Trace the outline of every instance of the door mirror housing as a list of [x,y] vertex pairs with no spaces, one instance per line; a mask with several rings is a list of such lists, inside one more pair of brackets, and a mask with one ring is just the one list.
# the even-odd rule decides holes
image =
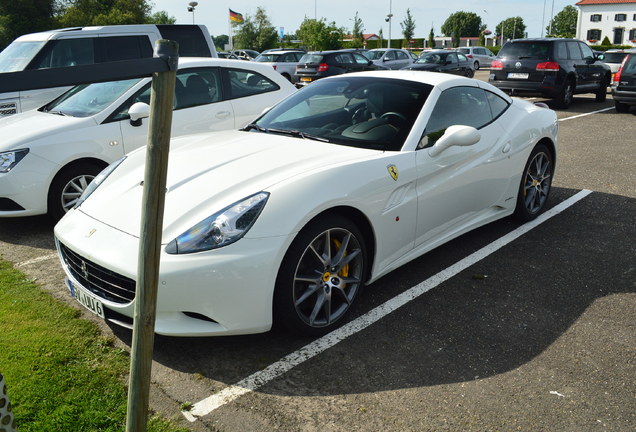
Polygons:
[[474,127],[462,125],[454,125],[447,128],[444,134],[437,141],[434,146],[429,149],[429,155],[433,157],[438,155],[448,148],[455,146],[459,146],[463,147],[472,145],[476,143],[481,139],[481,135]]
[[130,122],[132,126],[140,126],[142,123],[142,119],[149,117],[150,113],[150,107],[148,104],[141,102],[137,102],[130,107],[128,111],[130,118]]

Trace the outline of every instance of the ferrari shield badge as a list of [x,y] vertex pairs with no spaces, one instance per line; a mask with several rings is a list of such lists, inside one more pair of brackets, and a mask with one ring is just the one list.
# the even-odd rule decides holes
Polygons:
[[387,169],[392,179],[396,181],[398,180],[398,170],[397,166],[391,164],[387,166]]

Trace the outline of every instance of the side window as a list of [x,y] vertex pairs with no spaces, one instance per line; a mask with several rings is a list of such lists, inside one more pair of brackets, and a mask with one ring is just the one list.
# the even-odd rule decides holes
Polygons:
[[457,63],[458,61],[458,57],[456,53],[450,53],[447,57],[446,63]]
[[337,55],[335,58],[336,63],[343,64],[349,64],[353,63],[353,62],[350,56],[346,53],[344,53]]
[[280,87],[275,83],[265,76],[253,71],[240,69],[224,69],[224,74],[229,87],[229,99],[234,99],[274,91],[278,90]]
[[179,45],[179,57],[211,57],[211,51],[207,43],[207,40],[203,33],[202,29],[196,25],[157,25],[158,28],[163,38],[176,41]]
[[177,73],[175,88],[175,110],[212,103],[221,100],[221,90],[218,69],[214,68],[202,68],[200,69],[190,69],[183,71]]
[[580,60],[583,58],[579,47],[579,43],[575,41],[568,41],[566,43],[569,55],[570,60]]
[[361,64],[366,65],[369,63],[369,60],[365,57],[362,55],[356,53],[352,53],[355,61],[357,64]]
[[474,87],[455,87],[444,91],[440,96],[431,115],[426,127],[420,148],[431,147],[445,132],[448,127],[455,125],[461,125],[472,126],[479,129],[492,121],[491,109],[485,93],[482,89]]
[[404,53],[400,51],[397,51],[396,53],[397,59],[402,60],[408,60],[408,56]]
[[457,52],[457,56],[460,62],[467,62],[468,60],[468,59],[465,55],[458,53]]
[[562,60],[568,58],[567,49],[566,45],[562,42],[558,42],[555,47],[556,59]]
[[96,63],[144,58],[148,58],[153,56],[153,48],[147,35],[140,36],[119,36],[95,38],[95,61]]
[[385,59],[388,60],[396,60],[396,56],[395,51],[388,51],[385,56]]
[[594,59],[594,54],[591,48],[587,45],[583,43],[579,43],[579,46],[581,50],[583,58],[586,59]]
[[110,115],[106,122],[123,120],[129,118],[128,111],[133,104],[139,102],[150,104],[151,84],[149,83],[146,85],[124,103],[121,106],[117,111]]
[[72,39],[61,39],[48,42],[45,46],[26,69],[40,69],[64,67],[91,64],[95,63],[94,47],[93,42],[95,38],[76,38]]
[[506,100],[497,95],[493,93],[488,91],[484,91],[485,95],[490,107],[492,119],[496,119],[508,108],[509,104]]
[[295,62],[299,62],[302,57],[304,54],[305,53],[298,52],[296,53],[294,53]]

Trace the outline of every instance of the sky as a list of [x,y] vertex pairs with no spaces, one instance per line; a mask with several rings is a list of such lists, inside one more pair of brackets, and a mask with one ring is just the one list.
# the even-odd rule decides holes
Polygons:
[[153,12],[163,10],[176,19],[176,24],[192,24],[204,24],[213,36],[229,33],[228,15],[230,9],[244,15],[254,16],[258,7],[263,7],[273,26],[279,31],[283,28],[285,34],[294,34],[305,18],[325,18],[328,23],[333,22],[351,32],[356,12],[362,21],[364,32],[378,34],[381,28],[385,39],[389,37],[389,24],[385,20],[389,12],[393,14],[390,31],[392,39],[402,38],[400,23],[406,19],[407,7],[416,25],[415,38],[427,38],[432,25],[436,36],[441,36],[441,26],[451,13],[462,11],[478,14],[490,30],[494,32],[495,26],[504,19],[517,16],[522,17],[527,28],[528,37],[540,37],[545,34],[545,29],[551,17],[559,12],[567,5],[574,5],[577,1],[553,0],[422,0],[416,2],[408,0],[198,0],[194,12],[188,12],[188,3],[192,0],[149,0],[154,4]]

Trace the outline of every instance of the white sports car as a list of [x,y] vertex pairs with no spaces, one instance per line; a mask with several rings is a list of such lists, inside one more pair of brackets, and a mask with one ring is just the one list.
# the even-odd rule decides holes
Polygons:
[[[127,153],[146,144],[148,122],[143,120],[149,114],[150,78],[143,78],[78,86],[41,108],[0,119],[0,132],[3,136],[0,146],[0,217],[18,217],[48,213],[57,221],[75,203],[87,185],[101,170]],[[295,87],[265,65],[214,58],[180,58],[175,90],[175,110],[173,114],[172,137],[200,132],[240,128],[282,99],[296,91]]]
[[[387,71],[343,75],[322,79],[291,96],[242,130],[193,135],[172,140],[168,173],[156,325],[157,334],[187,336],[242,334],[267,331],[275,321],[305,334],[324,334],[344,322],[362,287],[441,244],[479,226],[513,214],[525,221],[534,218],[543,210],[550,191],[557,154],[557,118],[553,111],[523,100],[513,99],[487,83],[454,75],[412,71]],[[120,325],[131,326],[134,307],[145,149],[139,149],[102,172],[76,206],[55,226],[58,249],[72,295],[95,313]]]

